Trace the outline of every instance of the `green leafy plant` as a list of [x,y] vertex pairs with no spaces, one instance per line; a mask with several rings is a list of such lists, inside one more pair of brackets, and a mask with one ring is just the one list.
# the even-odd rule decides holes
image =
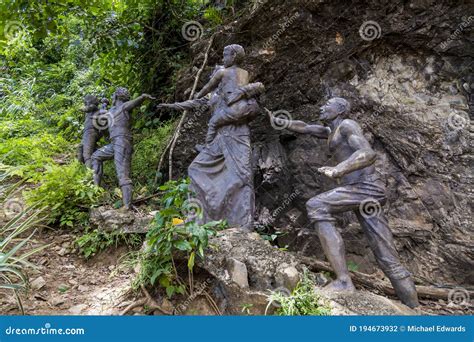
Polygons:
[[322,302],[322,299],[315,293],[315,283],[311,278],[309,272],[305,271],[302,279],[291,293],[289,296],[288,296],[281,292],[277,291],[272,291],[268,297],[268,303],[266,311],[267,312],[270,306],[274,303],[279,303],[278,307],[275,312],[276,315],[287,316],[314,315],[319,316],[330,315],[330,308]]
[[[91,94],[110,98],[117,86],[126,86],[134,97],[143,91],[160,97],[162,101],[173,93],[177,71],[187,63],[189,46],[181,34],[182,23],[203,16],[202,1],[134,0],[113,1],[109,0],[70,0],[66,8],[62,2],[20,1],[0,1],[0,90],[2,101],[0,108],[0,155],[4,164],[15,167],[14,175],[27,179],[33,183],[42,182],[41,175],[49,166],[57,164],[58,155],[70,155],[79,141],[84,120],[84,114],[81,110],[84,95]],[[133,134],[137,139],[132,173],[138,184],[145,186],[153,181],[156,165],[173,125],[165,123],[144,106],[134,112]],[[63,220],[64,224],[71,224],[70,217]]]
[[246,303],[241,305],[242,309],[241,312],[246,314],[249,315],[251,314],[251,309],[252,309],[254,305],[250,303]]
[[103,190],[93,184],[92,175],[92,171],[77,161],[73,161],[71,164],[59,166],[55,165],[49,166],[41,179],[41,185],[34,189],[24,192],[27,203],[32,204],[41,203],[41,206],[48,207],[48,223],[59,223],[60,226],[65,226],[74,227],[75,224],[83,224],[87,223],[88,215],[87,210],[93,205],[97,203]]
[[216,26],[222,23],[223,20],[222,15],[220,10],[214,7],[208,7],[204,12],[204,18],[210,22],[211,24]]
[[32,230],[36,226],[40,225],[42,221],[41,215],[41,211],[34,210],[34,208],[29,208],[17,215],[10,220],[2,227],[0,227],[0,288],[11,290],[14,292],[19,307],[23,314],[23,308],[19,292],[27,289],[28,281],[26,269],[36,267],[27,260],[32,255],[47,247],[48,245],[30,249],[27,248],[27,243],[30,242],[36,231],[36,229],[26,237],[23,237],[25,233]]
[[214,236],[216,231],[226,227],[226,223],[222,221],[211,222],[201,225],[191,218],[184,221],[185,212],[190,209],[186,206],[189,195],[189,180],[184,179],[179,181],[169,181],[159,189],[164,192],[161,200],[161,209],[156,215],[151,228],[147,235],[148,248],[142,258],[140,273],[136,279],[135,286],[140,284],[153,285],[157,283],[165,288],[166,292],[169,297],[176,293],[184,294],[185,286],[178,275],[178,271],[173,258],[177,252],[186,255],[188,271],[192,274],[196,257],[204,258],[205,249],[209,246],[209,237]]
[[132,161],[132,177],[137,183],[148,187],[148,189],[152,190],[152,184],[155,178],[156,170],[160,157],[164,150],[173,132],[174,123],[172,121],[162,124],[154,123],[160,125],[151,129],[143,129],[141,133],[134,137],[134,141],[138,142],[134,146],[134,153]]
[[84,234],[76,239],[76,243],[78,246],[81,253],[87,258],[94,256],[98,253],[112,246],[126,245],[132,247],[137,247],[141,245],[142,241],[142,237],[138,234],[126,234],[119,232],[110,232],[110,233],[96,229],[91,231]]
[[358,271],[359,269],[359,265],[353,261],[348,261],[347,266],[349,270],[350,271],[355,272],[353,271]]
[[61,152],[67,145],[66,141],[61,137],[45,133],[28,137],[17,137],[7,139],[0,144],[0,155],[2,155],[2,162],[7,165],[14,166],[15,169],[12,175],[34,180],[38,180],[41,174],[44,170],[45,166],[53,164],[52,156]]

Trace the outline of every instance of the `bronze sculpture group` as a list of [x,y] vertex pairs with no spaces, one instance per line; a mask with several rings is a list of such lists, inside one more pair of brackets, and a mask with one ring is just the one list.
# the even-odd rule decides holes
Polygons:
[[[409,307],[418,307],[417,293],[410,273],[400,262],[387,221],[382,211],[376,215],[365,215],[359,208],[367,201],[373,201],[380,205],[386,202],[384,184],[374,165],[377,155],[363,135],[361,127],[353,120],[346,118],[351,109],[348,101],[342,98],[334,97],[322,106],[319,118],[328,126],[307,124],[301,121],[279,119],[268,111],[270,121],[297,133],[308,134],[327,140],[329,149],[338,163],[335,167],[322,167],[318,169],[321,174],[338,180],[339,187],[311,198],[306,204],[308,216],[317,231],[326,256],[338,278],[326,287],[336,291],[351,291],[355,289],[350,277],[345,258],[343,239],[335,227],[335,214],[351,210],[355,213],[366,236],[379,266],[390,280],[398,297]],[[208,83],[198,92],[193,100],[171,104],[160,104],[158,108],[186,109],[209,108],[212,113],[204,146],[199,147],[199,153],[188,169],[192,190],[202,206],[202,222],[224,219],[232,226],[252,231],[255,206],[249,122],[261,111],[255,98],[265,90],[261,83],[249,83],[249,73],[240,67],[245,54],[242,46],[234,44],[224,47],[223,66],[216,67]],[[132,199],[132,181],[130,177],[132,146],[130,112],[146,100],[155,98],[145,94],[130,102],[128,91],[124,88],[118,88],[113,97],[112,106],[109,110],[98,110],[99,101],[96,97],[86,96],[85,103],[86,118],[80,159],[93,170],[95,183],[100,184],[102,173],[103,160],[114,159],[125,209],[130,208]],[[94,122],[95,118],[107,114],[107,128],[112,143],[95,150],[97,141],[103,133]]]
[[[100,185],[103,173],[103,161],[113,159],[122,195],[123,208],[130,209],[132,202],[132,181],[130,176],[133,147],[131,128],[131,113],[133,109],[139,106],[147,99],[154,100],[155,98],[147,94],[143,94],[134,100],[130,100],[130,95],[126,88],[119,87],[113,95],[111,108],[106,111],[106,101],[104,100],[102,109],[99,111],[97,107],[98,103],[98,99],[89,95],[85,97],[85,108],[86,114],[81,152],[78,158],[93,169],[94,181],[95,185]],[[95,149],[98,140],[103,130],[107,130],[110,139],[110,143],[98,149]]]

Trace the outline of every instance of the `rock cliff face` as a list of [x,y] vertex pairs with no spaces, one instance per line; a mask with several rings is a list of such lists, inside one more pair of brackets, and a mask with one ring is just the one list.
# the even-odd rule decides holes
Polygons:
[[[472,218],[473,189],[472,150],[470,117],[474,110],[473,36],[474,18],[473,6],[466,1],[302,1],[270,1],[254,5],[243,16],[216,35],[205,76],[200,80],[203,85],[215,64],[220,63],[222,47],[230,43],[238,43],[244,46],[248,57],[243,67],[250,71],[253,80],[263,82],[267,90],[260,103],[273,111],[280,111],[294,119],[317,122],[320,105],[331,95],[344,96],[352,102],[350,117],[358,121],[380,156],[376,165],[386,175],[388,200],[385,208],[402,260],[414,274],[418,282],[427,284],[468,286],[474,284],[474,230]],[[257,216],[263,230],[269,225],[287,233],[278,242],[295,250],[320,258],[324,257],[314,230],[306,219],[305,202],[311,197],[336,185],[317,173],[316,169],[323,165],[333,165],[325,141],[272,128],[263,113],[252,124]],[[347,213],[339,217],[338,224],[345,239],[348,258],[364,272],[378,272],[373,256],[353,214]],[[188,165],[196,155],[194,144],[203,142],[209,113],[201,116],[190,113],[174,154],[175,176],[185,174]],[[192,84],[193,77],[202,60],[207,41],[203,39],[194,45],[195,55],[194,66],[181,75],[177,94],[183,94]]]

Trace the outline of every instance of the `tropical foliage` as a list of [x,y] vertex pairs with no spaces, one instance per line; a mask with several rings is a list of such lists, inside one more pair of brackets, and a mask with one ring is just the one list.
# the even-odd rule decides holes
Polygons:
[[[28,250],[33,233],[24,236],[26,232],[41,224],[47,224],[55,228],[86,228],[85,233],[76,241],[80,249],[88,258],[109,246],[119,243],[138,245],[141,240],[87,229],[88,209],[102,201],[112,204],[116,185],[115,172],[111,163],[106,164],[104,182],[110,197],[104,197],[103,191],[93,184],[90,170],[75,161],[76,149],[80,141],[84,118],[82,109],[84,96],[88,94],[109,98],[118,86],[126,86],[134,97],[146,91],[164,102],[173,98],[176,76],[189,64],[189,47],[192,43],[182,35],[183,25],[190,21],[200,21],[205,35],[220,23],[235,1],[228,0],[229,6],[213,7],[214,1],[204,0],[82,0],[49,1],[6,0],[0,2],[0,172],[0,189],[3,194],[11,184],[24,186],[23,196],[28,204],[42,209],[40,221],[34,210],[21,213],[0,230],[0,286],[16,292],[27,287],[26,268],[31,267],[26,258],[38,250]],[[224,223],[216,223],[200,226],[192,221],[176,225],[176,219],[181,218],[185,198],[188,194],[187,183],[168,183],[162,190],[166,195],[160,202],[165,212],[156,216],[154,226],[148,237],[150,250],[143,254],[142,281],[148,284],[161,283],[170,295],[182,292],[182,281],[175,276],[173,258],[175,252],[185,253],[189,261],[188,268],[192,270],[195,258],[202,255],[209,238]],[[175,127],[175,113],[157,113],[150,103],[134,111],[132,132],[135,141],[132,174],[139,195],[149,195],[157,191],[155,180],[158,161]],[[103,139],[99,145],[108,143]]]
[[302,279],[295,288],[289,295],[284,291],[273,291],[268,297],[268,301],[267,312],[271,305],[272,306],[276,307],[275,314],[278,315],[289,316],[312,315],[319,316],[330,315],[331,309],[315,291],[315,284],[311,277],[309,272],[305,272]]
[[26,269],[36,267],[28,261],[29,257],[47,246],[42,246],[35,248],[26,248],[35,233],[34,228],[41,223],[41,211],[36,211],[30,208],[15,216],[2,227],[0,227],[0,289],[5,289],[13,291],[17,299],[19,307],[23,312],[19,291],[23,291],[27,289],[28,281]]
[[178,271],[174,258],[177,253],[183,253],[187,262],[187,269],[192,273],[195,263],[196,257],[204,258],[204,252],[209,244],[209,237],[214,236],[217,231],[226,227],[226,223],[222,221],[211,222],[201,225],[196,222],[201,213],[198,203],[188,199],[190,195],[189,186],[189,180],[184,179],[180,181],[169,181],[159,189],[164,192],[161,200],[161,208],[155,217],[153,225],[147,236],[147,243],[148,247],[141,260],[141,270],[135,284],[153,285],[158,284],[165,288],[169,297],[176,293],[185,294],[185,284],[178,276]]
[[[89,174],[73,163],[83,124],[82,99],[87,93],[109,98],[117,86],[126,86],[134,97],[145,91],[163,100],[173,95],[175,76],[186,63],[190,42],[183,37],[181,30],[184,24],[191,20],[202,20],[209,27],[216,24],[216,20],[205,19],[210,8],[209,1],[184,0],[71,0],[59,2],[8,0],[0,3],[0,114],[0,162],[13,168],[11,174],[42,186],[28,194],[30,203],[41,198],[52,214],[48,222],[66,226],[73,226],[83,221],[87,207],[97,203],[99,191],[91,186]],[[134,111],[133,133],[136,144],[131,173],[141,194],[152,193],[158,161],[174,127],[173,116],[157,117],[151,104]],[[105,184],[111,191],[116,185],[115,173],[112,165],[105,165]]]

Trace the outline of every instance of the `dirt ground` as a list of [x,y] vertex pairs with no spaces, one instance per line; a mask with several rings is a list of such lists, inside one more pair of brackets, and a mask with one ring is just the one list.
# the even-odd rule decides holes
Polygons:
[[[77,235],[48,229],[38,234],[31,247],[49,244],[48,247],[30,258],[31,263],[38,265],[38,269],[29,273],[31,288],[27,293],[21,295],[24,310],[26,315],[117,315],[137,299],[137,295],[130,291],[130,285],[134,275],[133,269],[124,267],[122,261],[128,250],[126,246],[112,247],[87,260],[78,252],[74,244]],[[421,299],[420,313],[430,315],[459,315],[472,314],[474,310],[472,306],[450,304],[442,300],[425,300]],[[17,315],[22,313],[17,306],[15,298],[10,291],[0,290],[0,314],[7,315]],[[202,300],[196,298],[196,302],[186,314],[213,314],[208,308],[202,308]],[[145,314],[145,308],[139,306],[127,313],[136,315]],[[175,306],[179,305],[179,301],[173,300]]]
[[[116,273],[117,262],[128,250],[124,247],[105,251],[88,260],[78,253],[74,245],[75,235],[49,230],[45,230],[37,236],[33,246],[49,244],[48,247],[30,258],[31,263],[38,265],[38,269],[30,272],[29,276],[31,287],[27,294],[21,294],[25,314],[30,315],[111,315],[118,314],[121,308],[129,304],[123,297],[129,288],[132,277],[133,270],[122,270]],[[1,291],[0,296],[0,313],[11,315],[20,314],[15,298],[10,291]]]

